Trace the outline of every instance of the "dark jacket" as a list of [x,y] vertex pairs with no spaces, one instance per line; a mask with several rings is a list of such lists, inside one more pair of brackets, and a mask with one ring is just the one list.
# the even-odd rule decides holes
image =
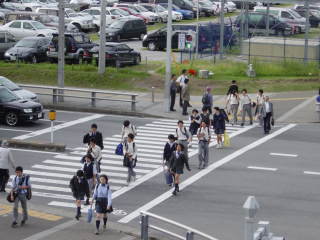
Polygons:
[[85,196],[90,196],[90,192],[88,183],[86,179],[84,178],[81,179],[79,184],[79,182],[77,176],[74,176],[70,181],[70,187],[74,197],[77,198],[77,197],[87,195]]
[[171,148],[170,145],[168,142],[165,145],[163,154],[163,158],[166,162],[166,164],[169,162],[173,152],[176,150],[176,145],[178,144],[174,143]]
[[232,93],[238,93],[239,92],[238,87],[236,84],[232,84],[229,88],[227,94],[228,95],[230,95]]
[[172,80],[170,84],[170,92],[171,94],[175,94],[177,91],[177,86],[176,81],[174,81]]
[[184,153],[182,151],[177,159],[176,155],[176,151],[174,151],[171,156],[170,164],[170,168],[173,172],[180,173],[178,172],[183,172],[184,166],[190,171],[190,166],[189,168],[188,160]]
[[213,116],[213,128],[216,129],[221,129],[225,130],[225,119],[224,115],[220,113],[219,115],[215,114]]
[[83,143],[85,144],[89,144],[90,139],[93,138],[94,138],[96,142],[96,146],[97,144],[101,149],[102,151],[104,147],[103,144],[103,137],[101,133],[97,131],[93,137],[92,133],[87,133],[83,138]]
[[[197,131],[200,126],[200,123],[195,122],[191,122],[189,128],[189,130],[192,135],[196,135]],[[195,116],[191,115],[190,118],[191,121],[194,120],[200,121],[201,123],[201,117],[199,114]]]
[[206,122],[207,126],[210,126],[211,124],[210,117],[210,113],[205,114],[203,113],[200,114],[201,120],[202,121]]

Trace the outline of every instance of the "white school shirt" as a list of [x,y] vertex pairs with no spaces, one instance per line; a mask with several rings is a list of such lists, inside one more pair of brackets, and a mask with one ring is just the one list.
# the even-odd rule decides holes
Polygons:
[[242,96],[244,95],[241,95],[240,100],[240,109],[243,109],[243,105],[251,104],[251,100],[249,96],[248,95]]
[[271,112],[270,107],[270,103],[268,102],[263,103],[265,104],[266,113],[270,113]]
[[262,105],[264,102],[264,95],[260,96],[258,93],[257,98],[257,105]]
[[180,87],[184,87],[185,86],[185,82],[186,76],[182,74],[183,75],[180,75],[176,81],[179,83]]
[[135,136],[134,132],[135,134],[134,129],[135,131],[135,126],[134,126],[131,124],[127,127],[122,126],[122,130],[121,133],[122,139],[124,142],[125,138],[127,138],[129,134],[134,134]]
[[137,156],[137,148],[136,143],[134,144],[133,145],[134,141],[130,142],[129,144],[128,140],[125,144],[124,149],[124,154],[128,153],[129,156],[133,156],[132,157],[134,160]]
[[237,96],[232,94],[231,93],[228,97],[229,104],[231,105],[235,105],[239,104],[239,100]]
[[191,135],[190,134],[187,128],[183,127],[182,129],[178,128],[176,130],[176,136],[177,140],[182,140],[180,141],[187,140],[189,139],[187,138]]
[[198,131],[197,135],[200,134],[204,134],[203,138],[202,136],[198,138],[200,142],[201,141],[209,141],[210,137],[209,132],[209,128],[207,127],[203,128],[204,127],[199,128]]
[[91,156],[93,157],[95,161],[98,161],[102,159],[102,156],[101,149],[98,145],[94,145],[96,146],[92,148]]

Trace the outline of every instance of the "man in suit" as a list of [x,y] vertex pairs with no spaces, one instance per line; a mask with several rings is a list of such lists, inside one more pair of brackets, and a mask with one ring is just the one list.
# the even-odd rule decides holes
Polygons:
[[264,121],[264,133],[268,135],[271,129],[271,119],[273,119],[274,115],[273,107],[273,103],[271,103],[269,98],[267,95],[265,98],[265,101],[262,106],[261,113],[262,116]]
[[90,140],[93,139],[95,140],[97,146],[98,145],[102,151],[104,147],[103,144],[103,137],[101,132],[97,131],[97,124],[93,123],[89,132],[84,136],[83,141],[84,144],[90,144]]
[[183,110],[182,114],[184,115],[188,115],[187,109],[190,104],[189,105],[190,97],[189,83],[188,85],[189,81],[189,79],[185,79],[185,84],[183,88],[182,89],[182,94],[183,106]]

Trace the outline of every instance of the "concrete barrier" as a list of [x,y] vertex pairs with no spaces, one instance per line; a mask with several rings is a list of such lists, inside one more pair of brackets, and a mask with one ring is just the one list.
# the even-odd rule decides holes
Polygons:
[[8,147],[13,148],[18,148],[36,150],[46,151],[59,152],[64,152],[66,148],[66,145],[60,144],[53,144],[46,142],[39,142],[31,141],[19,140],[10,139],[6,140],[8,144]]

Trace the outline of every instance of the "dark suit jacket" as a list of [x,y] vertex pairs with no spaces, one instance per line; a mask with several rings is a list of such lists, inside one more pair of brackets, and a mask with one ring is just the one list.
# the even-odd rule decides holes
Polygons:
[[176,151],[174,151],[171,156],[170,165],[170,169],[174,169],[173,170],[178,172],[182,172],[184,168],[185,165],[188,170],[190,169],[187,158],[186,158],[185,154],[181,152],[181,153],[177,159],[176,155]]
[[98,145],[101,149],[102,151],[104,147],[103,144],[103,137],[101,133],[97,131],[94,137],[93,135],[92,137],[91,133],[87,133],[83,138],[83,143],[85,144],[89,144],[90,139],[93,138],[96,140],[96,145]]
[[[262,104],[261,115],[264,119],[265,118],[267,113],[266,112],[265,103]],[[273,104],[274,103],[269,102],[270,106],[270,108],[271,116],[274,117]]]
[[170,145],[168,142],[165,145],[163,155],[163,159],[167,161],[166,162],[170,161],[170,159],[172,155],[172,154],[176,149],[176,145],[178,144],[174,143],[171,148]]
[[81,179],[80,184],[77,177],[78,176],[74,176],[70,181],[70,187],[74,197],[76,198],[82,195],[82,196],[87,195],[85,196],[90,196],[89,186],[87,180],[84,178]]

